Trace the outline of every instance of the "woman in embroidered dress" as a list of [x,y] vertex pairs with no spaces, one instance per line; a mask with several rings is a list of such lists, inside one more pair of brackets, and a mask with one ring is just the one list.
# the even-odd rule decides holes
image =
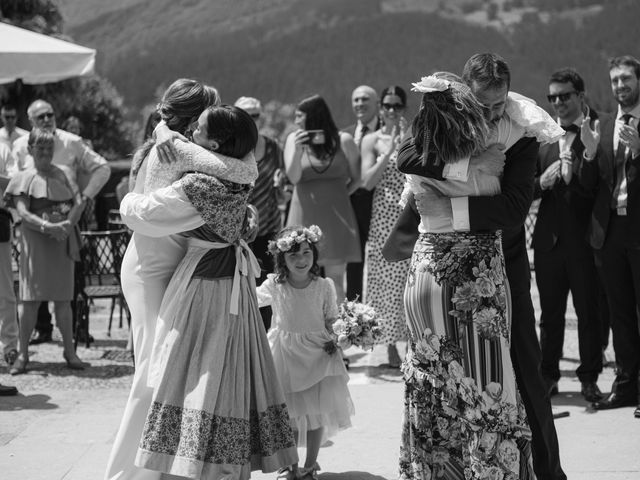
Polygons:
[[371,223],[365,250],[365,266],[363,292],[363,300],[376,310],[380,318],[383,334],[378,343],[387,345],[389,366],[399,369],[401,361],[396,345],[397,341],[403,341],[407,339],[406,321],[403,302],[403,296],[409,265],[409,259],[391,263],[382,256],[382,248],[402,210],[399,203],[404,184],[404,175],[397,170],[395,152],[407,126],[406,121],[402,115],[406,107],[407,96],[404,90],[397,86],[389,86],[382,90],[380,115],[383,123],[382,128],[364,137],[361,148],[363,186],[368,190],[374,189]]
[[[283,394],[277,378],[258,308],[254,275],[259,275],[258,263],[241,236],[244,223],[247,200],[251,190],[250,182],[229,182],[201,173],[188,173],[172,185],[147,194],[135,193],[137,208],[123,215],[125,224],[152,237],[180,233],[173,220],[178,213],[182,219],[190,217],[193,229],[183,234],[187,238],[188,249],[170,281],[160,309],[148,380],[154,392],[136,459],[139,467],[188,478],[207,479],[229,478],[248,479],[252,470],[273,471],[297,461],[297,454]],[[256,125],[247,113],[235,106],[209,107],[201,116],[193,140],[223,155],[239,159],[245,158],[255,147],[257,136]]]
[[[122,262],[121,271],[123,291],[132,315],[132,330],[136,367],[130,393],[108,462],[105,476],[106,480],[159,479],[159,472],[143,471],[134,465],[136,452],[150,405],[153,391],[147,384],[149,361],[155,336],[158,313],[166,288],[178,264],[185,254],[187,247],[187,238],[179,235],[150,236],[143,231],[133,227],[133,234]],[[163,155],[172,161],[161,163],[159,157],[163,151],[152,138],[137,151],[132,162],[131,189],[136,193],[150,192],[160,187],[166,187],[179,178],[188,166],[193,165],[191,169],[215,174],[219,179],[251,182],[257,174],[256,162],[237,160],[214,153],[192,142],[175,140],[171,137],[170,145],[173,153]],[[206,107],[220,103],[217,91],[191,79],[177,79],[166,91],[157,109],[166,129],[175,135],[182,134],[189,136],[194,124]],[[175,226],[181,232],[197,227],[186,210],[176,210],[170,215]],[[136,211],[138,197],[134,195],[125,195],[120,206],[122,214],[126,216]],[[253,158],[251,153],[247,161]]]
[[[400,479],[482,479],[486,478],[515,479],[535,478],[531,461],[530,431],[517,389],[509,351],[511,320],[509,290],[506,277],[500,232],[475,233],[455,232],[451,220],[425,214],[425,207],[433,196],[495,195],[500,192],[499,176],[472,168],[467,180],[441,182],[408,174],[407,189],[415,198],[418,211],[421,215],[420,235],[415,246],[405,292],[405,303],[411,339],[403,368],[406,385],[400,464]],[[490,128],[483,117],[483,108],[466,85],[449,73],[423,78],[413,89],[423,93],[421,108],[413,123],[414,147],[418,156],[435,155],[448,166],[484,151],[491,145],[499,144],[508,148],[523,136],[536,136],[540,140],[555,141],[559,136],[553,121],[545,112],[521,97],[508,97],[506,110],[510,114]]]

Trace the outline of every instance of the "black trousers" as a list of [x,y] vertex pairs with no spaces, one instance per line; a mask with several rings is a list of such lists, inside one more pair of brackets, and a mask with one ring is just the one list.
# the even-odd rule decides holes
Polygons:
[[539,480],[566,480],[566,476],[561,467],[558,442],[552,413],[550,400],[545,388],[540,369],[541,353],[535,326],[535,315],[530,293],[530,277],[529,262],[526,252],[524,236],[524,230],[522,230],[519,241],[521,245],[519,249],[503,241],[504,250],[511,253],[506,258],[506,269],[512,296],[511,356],[517,384],[525,407],[532,434],[532,446],[534,471]]
[[[355,214],[359,234],[362,256],[364,259],[364,252],[370,226],[372,211],[373,190],[369,191],[365,189],[360,188],[353,193],[350,197],[351,204]],[[364,261],[347,264],[346,276],[347,282],[346,297],[350,300],[354,300],[356,296],[362,298],[363,275]]]
[[540,325],[540,339],[542,359],[541,370],[543,376],[557,381],[560,377],[559,363],[562,353],[565,330],[565,318],[568,295],[570,291],[578,320],[578,334],[580,363],[575,373],[581,382],[596,381],[602,369],[602,329],[598,305],[598,275],[594,263],[592,250],[587,243],[581,244],[574,242],[568,245],[559,240],[551,250],[543,252],[536,249],[534,253],[536,280],[540,297],[541,312]]
[[604,246],[595,252],[595,262],[602,279],[609,304],[611,329],[617,367],[616,377],[611,391],[623,396],[638,396],[638,379],[640,363],[640,330],[638,322],[638,308],[640,304],[640,245],[630,245],[626,240],[626,226],[628,221],[634,221],[624,216],[611,215]]

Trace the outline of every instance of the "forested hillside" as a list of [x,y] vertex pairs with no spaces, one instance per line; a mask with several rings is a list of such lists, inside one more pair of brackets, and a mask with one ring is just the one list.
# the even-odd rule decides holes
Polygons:
[[[446,2],[425,1],[420,8],[405,0],[401,6],[383,0],[121,0],[102,3],[98,10],[88,10],[93,1],[61,0],[62,13],[68,12],[66,31],[78,42],[98,49],[98,69],[114,83],[132,108],[139,108],[153,100],[157,88],[181,76],[195,77],[217,86],[228,102],[243,94],[293,103],[306,94],[318,92],[328,99],[340,125],[350,121],[349,95],[355,85],[366,83],[378,88],[394,82],[409,88],[411,82],[437,68],[459,72],[466,58],[479,51],[494,51],[504,55],[514,70],[513,88],[543,103],[549,73],[560,66],[574,66],[584,75],[591,98],[596,107],[607,110],[612,107],[607,77],[606,61],[609,56],[629,53],[640,57],[640,47],[634,34],[640,14],[640,2],[633,0],[555,2],[542,1]],[[486,17],[487,22],[468,21],[472,14],[475,20]],[[462,10],[468,16],[454,14]]]

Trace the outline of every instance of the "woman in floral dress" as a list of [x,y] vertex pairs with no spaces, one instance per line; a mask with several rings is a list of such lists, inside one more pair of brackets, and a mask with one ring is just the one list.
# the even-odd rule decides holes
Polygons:
[[[414,196],[421,218],[418,241],[415,245],[405,291],[405,304],[411,338],[403,369],[406,385],[400,464],[400,479],[534,479],[530,443],[531,435],[524,408],[517,389],[509,350],[511,321],[510,302],[500,232],[475,233],[454,231],[451,219],[426,215],[428,202],[436,196],[486,196],[500,193],[499,176],[471,168],[467,180],[441,182],[414,175],[408,175],[406,191]],[[483,116],[483,109],[466,86],[450,74],[436,74],[414,85],[414,90],[424,93],[420,110],[413,124],[415,152],[419,157],[434,154],[446,164],[454,165],[486,150],[488,145],[500,144],[508,148],[523,136],[536,136],[540,140],[555,141],[558,137],[551,118],[539,108],[521,97],[507,99],[507,114],[496,125],[489,127]]]
[[404,176],[396,167],[396,147],[407,126],[406,121],[402,115],[406,107],[407,96],[405,91],[397,86],[389,86],[382,90],[380,115],[384,126],[363,138],[361,149],[363,187],[369,190],[375,188],[373,199],[371,223],[365,250],[365,267],[363,291],[363,300],[375,309],[380,318],[384,336],[377,342],[388,346],[388,364],[394,368],[399,368],[401,361],[395,342],[407,340],[406,322],[402,294],[404,290],[409,266],[409,259],[391,263],[382,256],[382,248],[402,210],[399,202],[404,183]]

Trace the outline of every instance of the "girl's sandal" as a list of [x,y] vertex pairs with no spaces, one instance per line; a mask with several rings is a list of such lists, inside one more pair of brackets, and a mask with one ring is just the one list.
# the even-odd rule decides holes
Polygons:
[[322,469],[316,461],[313,466],[308,468],[300,467],[298,469],[298,473],[296,476],[296,480],[307,479],[318,480],[318,474],[317,472]]
[[296,476],[291,466],[287,466],[287,467],[282,468],[277,471],[277,479],[280,480],[295,480]]

